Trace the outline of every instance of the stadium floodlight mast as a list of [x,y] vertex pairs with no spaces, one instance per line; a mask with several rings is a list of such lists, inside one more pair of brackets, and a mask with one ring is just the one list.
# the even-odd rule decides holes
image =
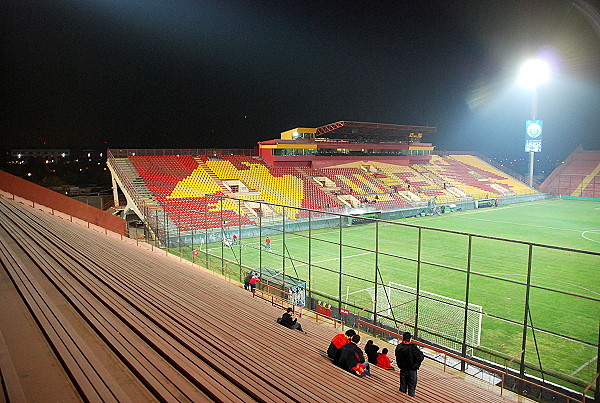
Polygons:
[[[537,106],[538,100],[537,87],[550,79],[550,67],[546,62],[540,59],[530,59],[524,63],[521,69],[518,80],[519,84],[532,90],[532,106],[531,113],[532,117],[531,120],[535,122],[537,115]],[[529,186],[532,187],[533,183],[534,151],[530,151],[529,176]]]

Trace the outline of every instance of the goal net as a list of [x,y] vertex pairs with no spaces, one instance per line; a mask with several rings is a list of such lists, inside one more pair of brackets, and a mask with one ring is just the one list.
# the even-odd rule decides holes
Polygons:
[[[459,351],[462,344],[465,313],[465,302],[463,301],[421,290],[418,295],[418,313],[417,309],[417,289],[397,283],[390,282],[387,286],[378,286],[376,296],[375,287],[367,289],[373,300],[377,299],[377,314],[385,317],[377,318],[383,323],[394,327],[401,323],[406,322],[404,328],[414,326],[415,320],[418,320],[419,337]],[[481,333],[482,306],[468,303],[466,340],[467,346],[474,347],[479,346]],[[392,319],[396,319],[397,325]]]

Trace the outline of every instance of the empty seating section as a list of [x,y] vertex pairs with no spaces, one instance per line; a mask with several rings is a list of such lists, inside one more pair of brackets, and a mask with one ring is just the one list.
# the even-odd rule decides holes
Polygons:
[[413,167],[405,166],[399,166],[395,169],[389,168],[388,167],[389,175],[397,178],[400,183],[404,184],[404,189],[417,192],[423,190],[435,188],[435,186],[431,183],[420,172],[416,171]]
[[[291,206],[319,210],[329,208],[341,207],[340,203],[325,192],[298,169],[289,167],[271,167],[263,161],[248,156],[238,155],[223,155],[221,161],[208,161],[207,164],[220,180],[237,178],[253,189],[260,192],[260,196],[253,197],[267,202]],[[293,209],[285,209],[285,214],[292,218],[301,218],[307,216],[306,212]],[[277,206],[273,207],[278,213],[283,213],[283,208]]]
[[359,195],[382,193],[386,193],[390,192],[390,188],[378,182],[374,178],[357,168],[324,168],[320,170],[345,192],[350,194]]
[[375,201],[371,204],[377,209],[390,209],[408,207],[411,205],[407,201],[398,195],[393,193],[391,194],[387,194],[377,195],[377,199],[370,199]]
[[[535,191],[494,168],[488,164],[473,156],[469,155],[452,155],[445,158],[438,156],[432,156],[430,164],[415,167],[423,173],[437,178],[438,182],[442,182],[442,187],[455,187],[470,196],[476,198],[485,198],[499,196],[504,194],[515,193],[523,194],[535,192]],[[442,189],[446,197],[450,193]],[[430,192],[423,192],[432,196],[434,194]],[[440,190],[440,186],[438,185],[436,190]]]
[[130,160],[155,197],[165,197],[169,195],[177,183],[187,176],[191,175],[197,166],[197,163],[192,156],[130,156]]
[[568,157],[563,164],[556,169],[546,180],[540,187],[542,191],[552,193],[556,195],[579,197],[600,198],[600,152],[596,151],[589,151],[577,150]]
[[[270,203],[281,204],[296,207],[301,207],[304,194],[304,184],[302,180],[294,176],[287,174],[275,176],[271,172],[268,167],[257,161],[249,161],[237,160],[235,165],[231,160],[222,160],[218,161],[207,161],[206,164],[216,175],[219,179],[224,180],[238,179],[243,182],[250,188],[259,192],[261,196],[251,196],[246,198],[251,199],[259,199]],[[286,212],[291,218],[296,218],[297,210],[293,209],[287,209]],[[272,208],[279,213],[283,213],[283,208],[277,205]],[[243,165],[246,169],[241,169]]]
[[[579,163],[575,164],[580,171],[581,182],[576,187],[571,194],[571,196],[578,197],[587,197],[596,198],[600,197],[600,158],[595,160],[588,160],[578,161]],[[571,182],[577,182],[576,180]]]
[[535,193],[535,190],[518,181],[488,164],[475,156],[469,155],[452,155],[451,158],[471,167],[473,167],[473,170],[487,177],[492,182],[494,182],[511,191],[517,194]]
[[218,227],[222,225],[234,225],[252,223],[247,217],[238,215],[238,206],[234,201],[227,199],[222,200],[214,195],[223,195],[219,186],[198,163],[192,156],[130,156],[130,160],[150,190],[161,205],[170,219],[182,230]]
[[205,169],[200,166],[198,166],[189,176],[177,183],[171,194],[166,198],[173,199],[191,197],[201,197],[221,191],[221,187],[214,180]]
[[[223,181],[233,180],[242,182],[250,191],[239,198],[269,202],[277,213],[286,215],[291,218],[304,218],[308,216],[308,211],[281,207],[286,206],[316,210],[335,210],[343,207],[342,203],[315,182],[311,177],[328,177],[342,193],[352,195],[377,209],[390,209],[408,207],[411,201],[421,201],[436,198],[438,203],[448,203],[456,201],[461,197],[485,198],[517,193],[530,193],[535,191],[472,155],[432,156],[429,164],[406,166],[368,162],[377,173],[367,173],[356,167],[305,168],[287,167],[272,167],[261,159],[244,155],[183,156],[133,156],[129,158],[148,187],[173,222],[183,230],[210,228],[254,223],[253,219],[246,215],[247,207],[233,200],[220,198],[226,190]],[[569,194],[583,196],[600,193],[598,175],[600,168],[600,154],[565,166],[554,187]],[[564,178],[569,178],[569,184],[564,186]],[[573,184],[575,174],[578,178]]]

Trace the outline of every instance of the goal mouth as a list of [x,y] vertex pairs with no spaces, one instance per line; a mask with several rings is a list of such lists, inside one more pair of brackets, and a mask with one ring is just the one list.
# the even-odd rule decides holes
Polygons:
[[[419,332],[419,338],[459,351],[464,341],[469,349],[480,346],[481,332],[481,326],[483,311],[482,306],[463,301],[422,290],[396,283],[390,281],[387,285],[365,289],[370,295],[372,300],[377,300],[375,307],[379,322],[394,327],[401,325],[406,328],[411,328],[417,325]],[[465,309],[466,311],[466,335],[464,331],[465,325]]]

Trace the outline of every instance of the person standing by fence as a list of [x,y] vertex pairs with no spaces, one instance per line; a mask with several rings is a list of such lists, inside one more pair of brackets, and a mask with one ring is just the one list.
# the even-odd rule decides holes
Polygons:
[[254,274],[253,271],[249,271],[245,277],[244,280],[244,288],[245,290],[249,290],[250,286],[250,281],[252,278]]
[[396,348],[395,353],[397,364],[400,369],[400,392],[408,394],[413,397],[415,396],[417,381],[417,372],[424,358],[423,354],[416,344],[411,343],[412,334],[406,331],[403,335],[403,340]]
[[249,281],[250,286],[253,296],[255,296],[256,286],[256,285],[260,280],[258,276],[254,275],[253,275]]

